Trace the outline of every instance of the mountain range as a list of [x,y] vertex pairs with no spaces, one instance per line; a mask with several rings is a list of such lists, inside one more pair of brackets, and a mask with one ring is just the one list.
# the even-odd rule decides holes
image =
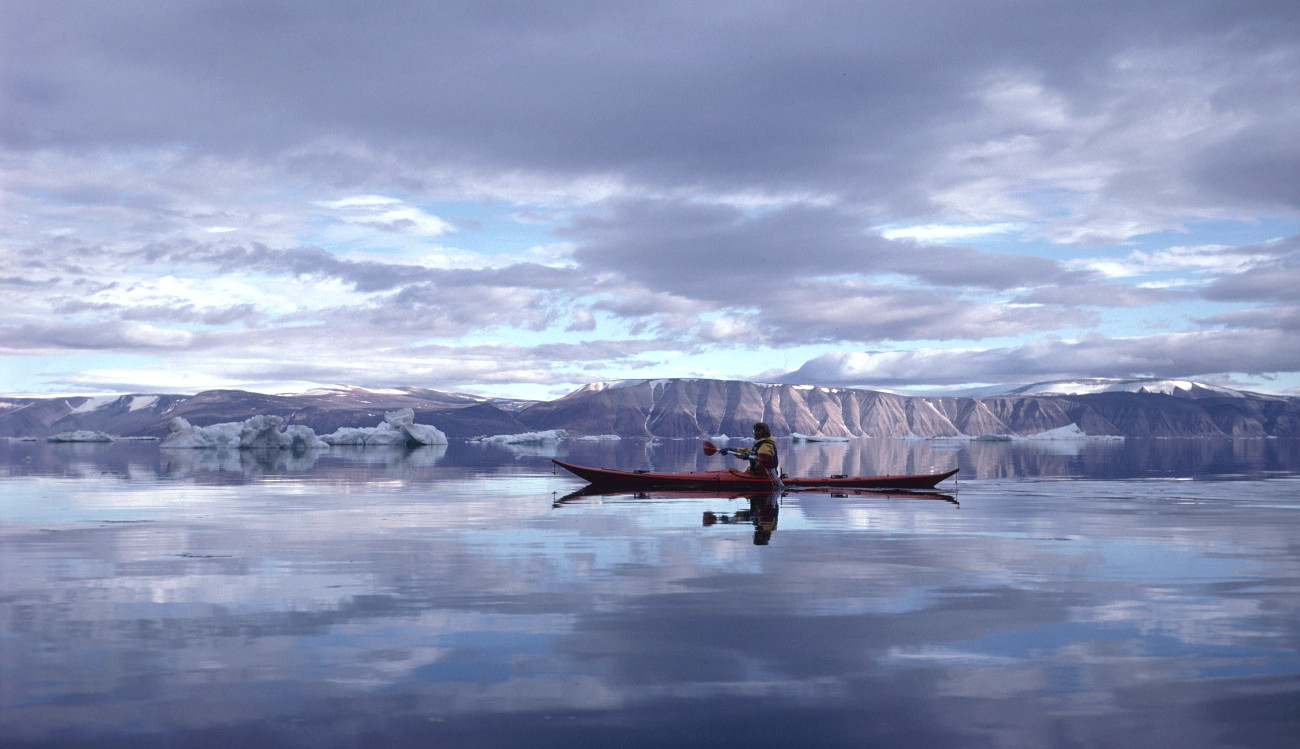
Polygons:
[[1084,434],[1133,437],[1300,437],[1300,398],[1253,393],[1179,380],[1076,380],[1013,386],[961,396],[910,396],[864,389],[685,378],[594,383],[555,400],[538,402],[502,400],[420,388],[370,389],[354,387],[325,388],[292,395],[267,395],[235,390],[211,390],[192,395],[127,395],[0,399],[0,437],[42,437],[75,430],[101,431],[114,436],[164,437],[170,420],[178,415],[197,426],[242,420],[255,415],[276,415],[324,434],[345,427],[375,426],[387,411],[412,407],[417,423],[435,425],[451,439],[561,429],[572,435],[617,435],[630,438],[690,438],[749,435],[753,421],[767,421],[776,436],[883,437],[973,437],[985,435],[1032,435],[1075,424]]

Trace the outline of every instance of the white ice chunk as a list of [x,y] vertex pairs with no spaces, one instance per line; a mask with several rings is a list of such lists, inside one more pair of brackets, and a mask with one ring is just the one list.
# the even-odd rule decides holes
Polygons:
[[447,445],[448,441],[444,433],[430,425],[414,424],[414,409],[406,408],[397,411],[385,413],[384,421],[375,427],[345,427],[321,438],[330,445],[378,446],[385,445]]
[[850,442],[852,438],[845,436],[821,435],[807,435],[795,432],[791,436],[792,440],[798,442]]
[[1109,435],[1087,435],[1075,422],[1065,426],[1031,435],[1015,438],[1019,440],[1123,440],[1123,436]]
[[232,422],[216,424],[204,427],[193,426],[185,418],[177,416],[168,421],[169,434],[160,445],[161,448],[203,448],[238,447],[242,422]]
[[329,447],[309,427],[298,425],[285,426],[283,417],[258,415],[241,422],[220,423],[204,427],[195,427],[182,417],[175,417],[168,422],[169,435],[159,447],[165,448],[233,448],[246,449],[261,448],[298,450]]
[[60,433],[50,436],[46,438],[47,442],[113,442],[113,437],[101,431],[83,430],[77,430]]
[[473,438],[471,442],[502,444],[540,444],[560,441],[567,438],[567,431],[560,429],[535,432],[528,432],[516,434],[497,435]]

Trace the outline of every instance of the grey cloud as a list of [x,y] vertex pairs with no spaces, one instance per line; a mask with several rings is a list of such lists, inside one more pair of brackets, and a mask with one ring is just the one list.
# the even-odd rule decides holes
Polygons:
[[1229,312],[1197,320],[1200,324],[1208,326],[1219,326],[1247,330],[1300,332],[1300,305],[1290,304]]
[[844,210],[799,204],[751,213],[731,206],[680,201],[627,201],[606,207],[600,215],[589,213],[577,218],[562,233],[578,245],[573,257],[592,270],[616,273],[652,288],[668,290],[687,296],[737,304],[760,302],[758,294],[810,277],[899,274],[937,285],[1002,289],[1086,279],[1090,274],[1069,271],[1056,261],[1031,256],[988,253],[964,247],[922,245],[912,241],[888,241],[864,225],[864,218]]
[[650,352],[658,352],[678,350],[678,345],[664,341],[633,340],[596,340],[575,344],[560,343],[554,344],[545,344],[529,348],[529,355],[546,360],[573,362],[582,362],[597,361],[607,363],[623,362]]
[[190,348],[198,336],[187,331],[162,328],[144,324],[131,324],[117,321],[86,322],[35,323],[0,325],[0,349],[27,352],[80,350],[89,351],[121,350],[128,351]]
[[798,4],[716,3],[703,7],[666,3],[643,5],[573,2],[501,7],[466,3],[411,3],[368,7],[323,3],[248,13],[229,3],[8,3],[2,19],[11,61],[3,70],[8,111],[0,135],[11,145],[183,143],[214,152],[268,152],[338,136],[392,146],[423,162],[561,173],[618,173],[656,185],[761,185],[773,189],[818,185],[917,214],[929,206],[915,179],[955,136],[977,105],[969,96],[973,86],[997,71],[1030,70],[1085,111],[1113,98],[1111,62],[1118,53],[1160,48],[1172,37],[1207,58],[1250,58],[1254,73],[1217,94],[1226,105],[1254,99],[1233,89],[1290,84],[1269,62],[1294,49],[1300,15],[1289,3],[1149,2],[956,4],[935,2],[831,2],[812,9]]
[[775,294],[763,310],[762,329],[769,331],[769,342],[787,344],[840,341],[872,342],[910,340],[975,340],[1031,333],[1088,323],[1093,317],[1055,307],[1023,307],[975,301],[957,296],[935,294],[932,290],[849,284],[825,283],[785,289]]
[[1014,301],[1021,304],[1041,304],[1074,307],[1140,307],[1151,304],[1174,302],[1189,299],[1193,296],[1191,292],[1174,289],[1136,287],[1124,284],[1098,282],[1096,283],[1054,287],[1047,286],[1016,296]]
[[221,307],[198,308],[190,304],[181,304],[169,306],[155,305],[138,305],[132,306],[103,302],[90,302],[80,299],[56,301],[53,311],[62,315],[78,315],[93,313],[123,321],[166,323],[197,324],[216,326],[240,325],[251,326],[266,322],[266,315],[250,304],[238,304]]
[[149,245],[139,255],[150,263],[180,263],[208,266],[222,273],[256,271],[270,274],[332,278],[347,283],[360,292],[386,292],[414,285],[435,285],[447,289],[464,286],[535,289],[574,289],[589,284],[589,278],[576,270],[523,262],[499,268],[479,269],[439,269],[410,264],[344,260],[318,247],[274,248],[257,242],[250,245],[196,245],[192,243],[165,246]]
[[1205,291],[1206,298],[1221,301],[1262,302],[1292,303],[1296,300],[1300,289],[1300,237],[1293,236],[1275,243],[1243,247],[1238,250],[1244,254],[1266,253],[1272,256],[1269,260],[1258,263],[1242,272],[1217,278]]

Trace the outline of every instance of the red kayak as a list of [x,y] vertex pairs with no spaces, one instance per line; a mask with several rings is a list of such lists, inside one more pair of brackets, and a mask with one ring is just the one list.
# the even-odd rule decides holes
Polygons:
[[[666,473],[643,471],[626,471],[578,466],[553,459],[554,463],[594,485],[632,489],[694,488],[736,490],[768,490],[772,484],[767,476],[758,476],[733,469],[712,471]],[[787,487],[806,487],[860,489],[885,488],[918,489],[932,489],[941,482],[957,474],[958,468],[943,473],[899,476],[846,476],[814,477],[783,477],[782,480]]]
[[[646,488],[632,489],[588,484],[556,500],[552,506],[557,507],[594,498],[618,498],[622,501],[653,500],[719,500],[758,499],[767,500],[774,492],[770,485],[759,490],[744,491],[740,490],[690,488]],[[960,506],[955,496],[936,490],[921,490],[890,488],[865,489],[859,488],[829,488],[804,486],[792,488],[787,486],[775,492],[783,497],[794,493],[807,494],[821,493],[827,496],[839,498],[857,497],[876,499],[939,500]]]

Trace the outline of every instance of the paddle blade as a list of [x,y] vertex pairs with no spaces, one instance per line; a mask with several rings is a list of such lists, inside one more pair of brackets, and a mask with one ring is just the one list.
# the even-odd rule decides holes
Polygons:
[[706,456],[710,456],[714,455],[717,451],[717,447],[709,441],[703,441],[703,451]]

